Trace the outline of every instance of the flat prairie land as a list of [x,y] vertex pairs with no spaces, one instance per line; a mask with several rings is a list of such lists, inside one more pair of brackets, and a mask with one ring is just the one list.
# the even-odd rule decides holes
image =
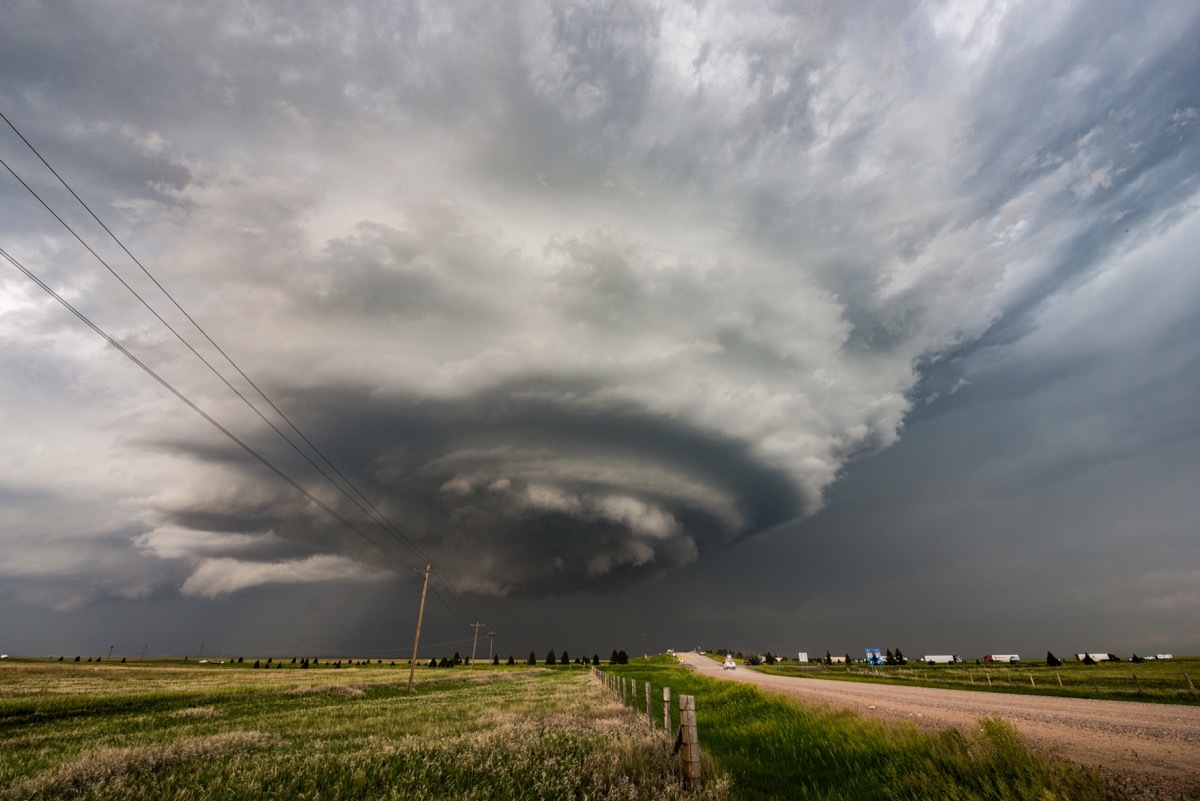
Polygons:
[[95,799],[354,798],[621,799],[726,798],[729,785],[715,773],[700,794],[685,794],[659,734],[653,739],[641,721],[598,686],[585,669],[557,670],[479,667],[418,670],[414,692],[407,692],[407,669],[382,667],[250,669],[250,665],[157,663],[47,663],[8,661],[0,664],[0,799],[80,798]]

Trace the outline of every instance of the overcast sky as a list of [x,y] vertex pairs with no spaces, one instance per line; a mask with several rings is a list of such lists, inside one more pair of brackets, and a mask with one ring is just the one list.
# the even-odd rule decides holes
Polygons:
[[[375,3],[0,2],[0,110],[149,272],[103,232],[7,124],[0,138],[0,246],[253,452],[227,438],[6,261],[0,262],[0,647],[12,653],[196,653],[409,653],[421,583],[413,567],[437,566],[421,653],[469,652],[476,621],[503,656],[566,648],[574,655],[698,646],[860,654],[866,645],[918,653],[1200,652],[1200,7],[1192,0],[1151,2]],[[301,440],[149,278],[151,274],[304,435]],[[350,481],[371,503],[340,493],[313,466]],[[12,174],[48,203],[100,257],[90,254]],[[200,354],[262,413],[253,411],[195,355]],[[178,338],[112,275],[142,295]]]

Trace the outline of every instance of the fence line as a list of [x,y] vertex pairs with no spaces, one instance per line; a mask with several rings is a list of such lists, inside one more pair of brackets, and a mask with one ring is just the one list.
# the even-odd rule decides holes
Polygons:
[[[699,789],[701,782],[700,749],[696,719],[695,696],[680,695],[678,699],[680,724],[674,739],[673,754],[682,754],[684,787],[688,790]],[[592,675],[598,677],[604,687],[620,700],[623,706],[632,706],[635,713],[640,715],[636,680],[612,675],[591,666]],[[663,699],[664,731],[668,747],[672,742],[671,687],[663,687]],[[654,732],[651,682],[647,680],[644,687],[647,721],[650,732]]]

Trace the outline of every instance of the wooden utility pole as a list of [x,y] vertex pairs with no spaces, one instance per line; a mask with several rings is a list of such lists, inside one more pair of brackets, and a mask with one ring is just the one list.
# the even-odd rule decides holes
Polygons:
[[471,655],[471,663],[474,664],[479,630],[484,624],[477,622],[471,625],[475,628],[474,634],[473,645]]
[[420,603],[412,656],[410,656],[410,672],[407,690],[411,692],[413,684],[415,670],[415,666],[418,650],[419,640],[429,576],[433,572],[431,565],[427,564],[426,568],[422,571],[424,575],[424,580]]
[[491,662],[493,658],[493,642],[496,632],[492,631],[488,631],[487,635],[489,639],[489,662]]

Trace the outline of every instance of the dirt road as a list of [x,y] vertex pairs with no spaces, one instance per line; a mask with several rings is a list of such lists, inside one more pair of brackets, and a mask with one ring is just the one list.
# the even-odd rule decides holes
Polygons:
[[1136,792],[1135,799],[1200,799],[1200,707],[973,692],[764,675],[742,666],[725,672],[720,664],[698,654],[685,654],[683,660],[695,670],[717,678],[752,683],[769,690],[794,696],[819,705],[850,709],[865,715],[890,720],[907,720],[930,728],[968,728],[985,716],[1002,716],[1039,748],[1094,768]]

